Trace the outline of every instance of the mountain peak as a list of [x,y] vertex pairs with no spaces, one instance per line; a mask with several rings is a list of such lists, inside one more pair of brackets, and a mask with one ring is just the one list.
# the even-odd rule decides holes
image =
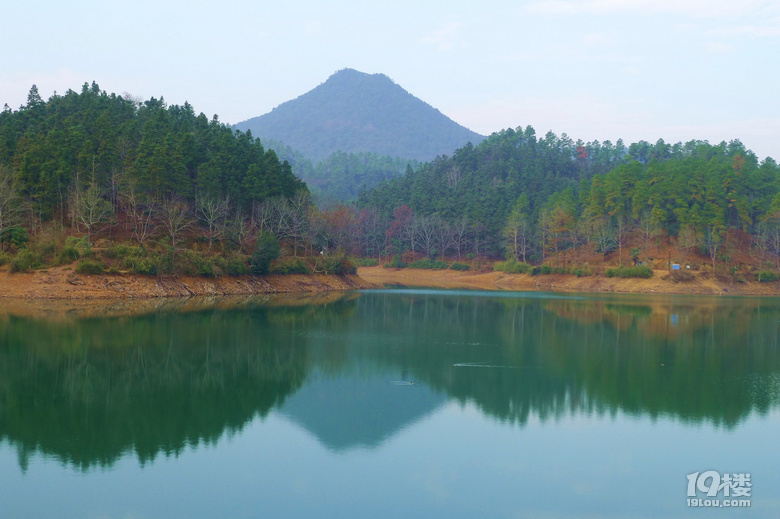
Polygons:
[[450,154],[457,148],[469,142],[479,143],[484,137],[457,124],[426,103],[416,98],[383,74],[369,74],[346,68],[333,73],[326,81],[302,96],[282,104],[267,114],[239,123],[235,127],[240,130],[251,130],[254,136],[283,143],[297,150],[312,161],[318,161],[337,151],[352,153],[366,152],[418,160],[430,160],[439,155]]

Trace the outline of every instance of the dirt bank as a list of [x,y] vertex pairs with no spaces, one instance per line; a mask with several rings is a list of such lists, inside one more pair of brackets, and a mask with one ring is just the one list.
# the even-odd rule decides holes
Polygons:
[[598,293],[608,292],[623,293],[686,294],[749,295],[780,296],[780,282],[768,283],[749,282],[743,283],[725,283],[717,280],[698,277],[692,281],[678,283],[662,279],[668,272],[655,270],[651,279],[632,279],[610,278],[598,276],[577,277],[572,275],[545,275],[533,276],[525,274],[507,274],[500,272],[479,272],[443,270],[395,269],[379,267],[363,267],[358,269],[358,275],[366,281],[380,286],[393,285],[411,287],[451,288],[493,290],[538,291]]
[[120,275],[79,275],[68,267],[54,267],[32,272],[10,274],[6,267],[0,274],[0,297],[6,298],[43,299],[106,299],[209,296],[239,295],[338,291],[369,288],[373,285],[354,275],[337,276],[321,274],[305,275],[274,275],[259,277],[252,276],[211,278],[178,276],[166,276],[156,277],[126,274]]

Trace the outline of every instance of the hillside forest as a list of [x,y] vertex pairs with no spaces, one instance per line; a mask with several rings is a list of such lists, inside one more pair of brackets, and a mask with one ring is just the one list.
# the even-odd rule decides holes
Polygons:
[[387,173],[376,188],[360,190],[346,168],[334,166],[319,175],[323,184],[336,184],[355,202],[331,201],[314,204],[307,185],[295,176],[296,168],[252,136],[196,113],[189,104],[167,106],[163,99],[140,100],[105,93],[94,83],[44,101],[33,86],[26,105],[12,111],[7,105],[0,115],[0,258],[15,271],[76,262],[82,271],[154,274],[173,272],[208,275],[278,272],[351,271],[347,256],[385,261],[391,266],[457,264],[467,268],[505,259],[498,268],[539,266],[594,275],[609,266],[647,265],[661,269],[677,262],[731,276],[773,279],[780,260],[780,172],[773,158],[759,159],[739,141],[670,143],[581,142],[549,132],[540,138],[530,126],[496,132],[476,146],[469,144],[425,164],[388,163],[376,155],[341,155],[339,165],[355,160]]

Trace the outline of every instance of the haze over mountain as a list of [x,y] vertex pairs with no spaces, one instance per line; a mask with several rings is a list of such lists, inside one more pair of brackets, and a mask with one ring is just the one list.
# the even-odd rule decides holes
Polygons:
[[324,83],[295,99],[284,103],[267,114],[236,124],[235,128],[244,131],[250,130],[256,138],[281,142],[300,152],[307,158],[316,162],[338,151],[350,153],[372,152],[380,155],[425,161],[433,159],[438,155],[449,155],[456,149],[470,142],[478,144],[484,137],[456,123],[431,106],[415,97],[383,74],[367,74],[351,69],[344,69],[335,73]]

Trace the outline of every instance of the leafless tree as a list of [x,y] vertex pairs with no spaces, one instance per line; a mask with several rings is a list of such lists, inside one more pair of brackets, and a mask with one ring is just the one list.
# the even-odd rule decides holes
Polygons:
[[765,267],[771,248],[771,231],[767,222],[761,221],[758,226],[756,232],[752,237],[751,255],[755,261],[760,281],[761,272]]
[[176,252],[178,243],[182,236],[193,225],[193,220],[189,206],[186,202],[173,195],[161,204],[160,213],[160,220],[165,232],[171,240],[171,246],[174,253]]
[[686,225],[681,228],[678,237],[678,247],[682,253],[681,263],[684,265],[687,261],[688,255],[692,253],[699,241],[696,233],[694,227],[690,225]]
[[592,238],[592,242],[596,251],[599,251],[601,255],[601,271],[604,272],[604,260],[606,255],[615,245],[615,234],[614,229],[610,226],[609,221],[603,218],[597,217],[592,222],[591,232]]
[[197,197],[195,206],[197,216],[205,227],[205,234],[208,239],[208,251],[211,251],[214,239],[219,240],[224,238],[228,228],[227,220],[230,210],[230,201],[228,197],[216,198],[204,195]]
[[451,247],[452,243],[452,229],[448,222],[437,215],[434,218],[435,230],[434,228],[435,236],[434,235],[435,246],[439,255],[444,256]]
[[257,236],[258,230],[257,220],[255,218],[255,212],[253,211],[248,215],[239,209],[237,209],[232,220],[231,231],[237,240],[243,252],[249,254],[251,247]]
[[154,219],[159,209],[159,204],[154,198],[140,192],[135,181],[127,180],[121,188],[121,206],[125,213],[127,220],[131,227],[133,237],[142,248],[148,239],[154,236],[158,230]]
[[0,166],[0,234],[6,229],[20,224],[23,218],[23,214],[25,209],[19,186],[18,179],[11,169]]
[[451,235],[452,245],[455,250],[458,259],[460,259],[468,240],[468,234],[470,226],[469,220],[467,216],[462,216],[453,222],[451,226]]
[[413,220],[415,221],[416,225],[414,226],[416,231],[415,236],[415,240],[427,257],[431,257],[434,256],[436,240],[435,241],[437,223],[434,216],[423,216],[421,217],[415,216]]
[[92,236],[98,226],[106,221],[113,211],[111,203],[103,197],[101,190],[93,178],[87,188],[83,189],[80,185],[75,184],[71,195],[71,202],[70,206],[74,219],[87,230],[87,243],[91,244]]

